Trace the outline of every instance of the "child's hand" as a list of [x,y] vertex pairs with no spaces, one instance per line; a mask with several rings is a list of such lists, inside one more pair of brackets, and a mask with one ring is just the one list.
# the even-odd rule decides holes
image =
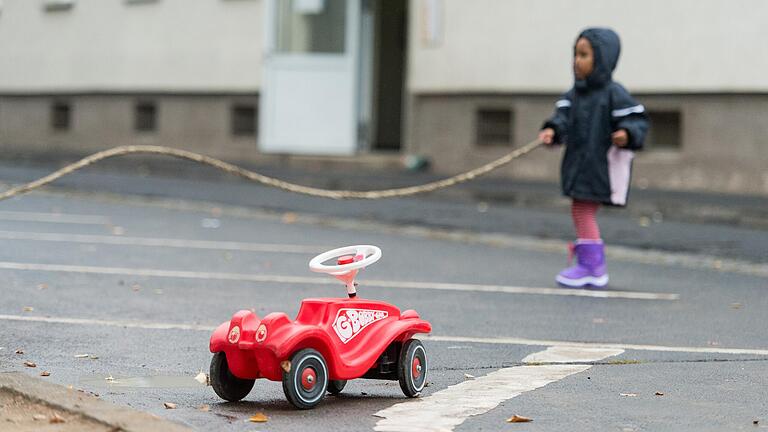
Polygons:
[[612,143],[618,147],[623,147],[627,146],[629,139],[628,133],[627,133],[626,129],[619,129],[611,134]]
[[542,129],[539,133],[539,137],[538,137],[541,142],[546,145],[552,145],[554,141],[555,131],[551,128],[544,128],[546,129]]

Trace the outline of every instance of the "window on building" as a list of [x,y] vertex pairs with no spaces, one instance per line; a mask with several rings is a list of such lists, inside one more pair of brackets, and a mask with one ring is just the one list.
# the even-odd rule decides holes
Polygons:
[[135,118],[134,127],[137,132],[152,132],[157,130],[157,104],[153,101],[139,101],[135,107]]
[[500,146],[511,145],[512,141],[512,127],[513,113],[511,109],[499,108],[481,108],[476,111],[475,122],[476,144],[483,146]]
[[257,111],[255,105],[249,104],[236,104],[232,106],[231,113],[231,133],[235,136],[256,136],[257,132]]
[[51,128],[55,131],[68,131],[71,127],[71,104],[67,101],[56,101],[51,104],[50,119]]
[[682,144],[681,127],[681,115],[679,111],[648,111],[648,115],[650,120],[650,127],[646,142],[648,149],[672,150],[680,149]]
[[44,10],[52,12],[57,11],[65,11],[69,10],[73,8],[76,0],[44,0],[43,4]]

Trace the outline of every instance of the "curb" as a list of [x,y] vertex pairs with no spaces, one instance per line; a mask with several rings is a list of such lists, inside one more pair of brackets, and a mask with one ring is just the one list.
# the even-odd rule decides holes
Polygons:
[[8,392],[21,396],[31,402],[38,403],[79,415],[88,420],[102,424],[122,432],[190,432],[191,429],[147,413],[116,405],[86,394],[83,394],[56,384],[47,382],[20,372],[0,372],[0,392]]

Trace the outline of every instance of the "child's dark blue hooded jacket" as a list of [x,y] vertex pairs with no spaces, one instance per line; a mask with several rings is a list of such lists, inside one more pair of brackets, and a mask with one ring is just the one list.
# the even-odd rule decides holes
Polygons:
[[[620,43],[618,35],[610,29],[590,28],[578,35],[590,41],[594,52],[594,71],[584,80],[576,80],[573,88],[567,92],[557,101],[555,114],[542,127],[555,129],[555,143],[567,144],[561,167],[561,183],[563,194],[572,198],[599,202],[612,205],[622,205],[626,203],[633,150],[641,150],[648,128],[648,120],[643,106],[637,103],[623,87],[612,80],[612,73],[617,64],[620,51]],[[611,133],[620,129],[627,129],[629,142],[625,149],[612,148]]]

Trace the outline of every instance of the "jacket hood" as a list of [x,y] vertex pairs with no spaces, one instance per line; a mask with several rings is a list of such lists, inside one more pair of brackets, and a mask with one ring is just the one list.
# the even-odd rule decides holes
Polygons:
[[580,33],[577,39],[584,37],[589,41],[592,46],[594,53],[594,68],[592,73],[584,80],[575,80],[575,85],[577,89],[582,89],[599,87],[603,86],[612,80],[612,74],[617,65],[620,53],[620,40],[618,34],[612,30],[607,28],[588,28]]

